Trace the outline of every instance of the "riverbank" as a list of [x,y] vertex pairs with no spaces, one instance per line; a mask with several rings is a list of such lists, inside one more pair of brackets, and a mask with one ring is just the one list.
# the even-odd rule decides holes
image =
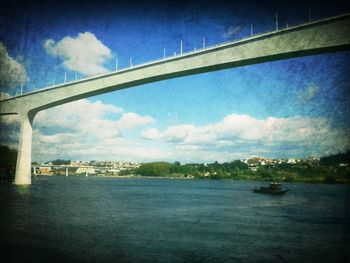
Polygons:
[[[176,174],[176,176],[167,175],[165,176],[147,176],[130,174],[128,175],[89,175],[88,177],[112,178],[117,179],[126,179],[130,178],[141,179],[163,179],[186,180],[219,180],[242,181],[253,181],[268,182],[272,181],[285,182],[301,183],[318,184],[345,184],[350,185],[350,178],[335,178],[335,181],[326,182],[324,177],[319,176],[310,178],[306,177],[301,177],[295,176],[291,181],[291,178],[282,177],[268,178],[262,178],[258,176],[246,176],[219,178],[213,178],[208,176],[206,177],[186,177],[183,175]],[[48,177],[55,176],[59,176],[64,177],[61,175],[48,175],[43,174],[35,176],[43,176]],[[87,177],[82,175],[69,175],[69,177]]]

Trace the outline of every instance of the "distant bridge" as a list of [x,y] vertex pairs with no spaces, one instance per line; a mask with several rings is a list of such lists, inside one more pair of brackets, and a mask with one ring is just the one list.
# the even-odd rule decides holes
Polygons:
[[63,104],[92,96],[162,80],[247,65],[310,55],[348,50],[350,49],[350,14],[329,18],[271,32],[253,36],[242,40],[230,42],[200,50],[137,66],[103,75],[96,76],[72,82],[10,98],[0,102],[0,115],[19,114],[20,124],[20,134],[16,172],[15,184],[31,184],[31,159],[32,137],[32,123],[35,116],[39,111]]

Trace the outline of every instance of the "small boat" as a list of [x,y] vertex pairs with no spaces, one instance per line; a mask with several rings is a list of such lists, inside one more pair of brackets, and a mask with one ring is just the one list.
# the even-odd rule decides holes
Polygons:
[[256,193],[271,194],[279,195],[284,194],[290,190],[290,189],[286,187],[282,187],[281,183],[271,182],[269,186],[267,187],[253,187],[251,190]]

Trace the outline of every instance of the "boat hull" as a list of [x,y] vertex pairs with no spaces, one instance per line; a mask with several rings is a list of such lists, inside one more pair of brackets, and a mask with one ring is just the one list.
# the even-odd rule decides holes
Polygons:
[[252,191],[256,193],[268,194],[275,195],[282,195],[289,191],[289,189],[277,190],[272,190],[269,188],[254,188],[256,187],[252,188]]

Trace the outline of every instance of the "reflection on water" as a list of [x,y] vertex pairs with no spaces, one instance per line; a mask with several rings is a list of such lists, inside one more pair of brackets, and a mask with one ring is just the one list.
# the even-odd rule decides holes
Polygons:
[[256,182],[196,180],[140,179],[124,179],[81,177],[38,177],[30,187],[22,188],[7,184],[0,185],[0,244],[3,250],[1,257],[6,262],[46,262],[53,260],[64,262],[312,262],[346,262],[350,255],[347,251],[350,241],[350,215],[349,208],[350,186],[336,185],[323,185],[289,184],[290,191],[284,196],[272,196],[253,193],[249,190]]

